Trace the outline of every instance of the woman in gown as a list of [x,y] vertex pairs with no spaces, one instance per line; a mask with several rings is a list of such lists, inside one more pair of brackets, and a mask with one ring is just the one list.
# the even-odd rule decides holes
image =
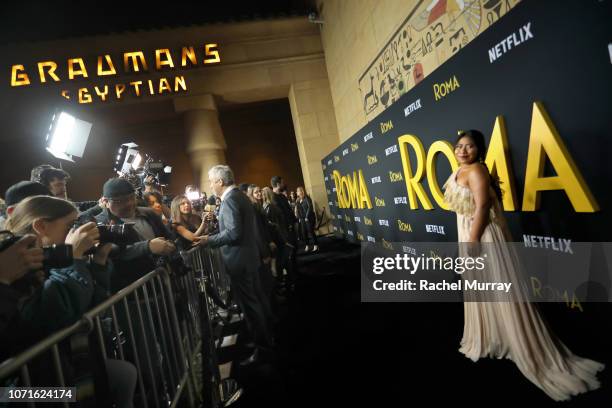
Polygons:
[[[570,397],[600,387],[595,374],[604,368],[603,364],[574,355],[549,329],[540,315],[536,306],[519,295],[514,296],[514,301],[494,302],[468,301],[478,299],[478,295],[464,295],[464,331],[459,351],[474,362],[483,357],[510,358],[524,375],[554,400],[566,400]],[[475,129],[459,133],[454,152],[460,167],[452,174],[444,185],[446,201],[457,215],[458,241],[466,244],[470,256],[483,243],[487,249],[487,281],[519,282],[519,266],[516,255],[504,242],[512,242],[512,238],[504,219],[499,199],[501,194],[498,184],[493,180],[484,164],[485,143],[483,134]],[[460,255],[467,256],[466,250],[461,245]]]

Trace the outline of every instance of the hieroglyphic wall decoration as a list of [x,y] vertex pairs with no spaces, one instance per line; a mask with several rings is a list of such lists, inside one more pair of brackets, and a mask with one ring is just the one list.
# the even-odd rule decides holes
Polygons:
[[431,1],[421,0],[411,12],[383,49],[359,79],[359,87],[362,99],[362,105],[368,122],[374,118],[425,77],[498,20],[521,0],[435,0]]

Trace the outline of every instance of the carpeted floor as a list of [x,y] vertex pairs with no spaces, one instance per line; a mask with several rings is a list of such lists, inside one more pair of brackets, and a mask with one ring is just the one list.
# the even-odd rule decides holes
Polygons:
[[[511,361],[485,359],[475,363],[462,356],[458,351],[463,322],[463,305],[459,303],[360,303],[360,247],[331,237],[321,238],[319,253],[299,255],[300,275],[294,292],[280,303],[278,312],[281,319],[276,331],[278,350],[263,363],[245,367],[233,363],[231,374],[244,386],[244,394],[235,407],[304,406],[346,406],[350,403],[375,407],[385,406],[398,407],[450,404],[477,406],[516,406],[522,402],[537,406],[592,407],[610,406],[612,400],[612,334],[610,330],[611,304],[584,304],[582,313],[563,304],[542,304],[542,312],[556,333],[574,353],[606,363],[609,368],[601,375],[602,389],[577,397],[567,403],[555,403],[522,375]],[[237,361],[249,354],[241,345],[239,336],[238,344],[224,357]]]

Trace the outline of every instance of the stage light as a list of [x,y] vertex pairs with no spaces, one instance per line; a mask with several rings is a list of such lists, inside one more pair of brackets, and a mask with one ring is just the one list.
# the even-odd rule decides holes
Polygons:
[[165,166],[163,170],[165,171],[163,172],[168,174],[172,172],[172,167],[170,166]]
[[200,192],[198,188],[192,185],[188,185],[185,190],[185,194],[190,201],[195,201],[200,199]]
[[[128,174],[132,168],[136,169],[137,167],[133,167],[135,162],[140,155],[138,151],[138,145],[132,142],[122,144],[118,150],[118,154],[113,168],[117,173],[119,175]],[[142,156],[138,161],[136,165],[137,166],[141,163],[138,162],[142,161]]]
[[135,170],[137,170],[139,167],[142,161],[142,156],[138,153],[136,153],[136,154],[131,162],[131,167]]
[[73,162],[73,156],[82,157],[91,130],[92,124],[81,120],[63,111],[58,114],[53,115],[52,121],[46,138],[47,142],[47,151],[57,158]]

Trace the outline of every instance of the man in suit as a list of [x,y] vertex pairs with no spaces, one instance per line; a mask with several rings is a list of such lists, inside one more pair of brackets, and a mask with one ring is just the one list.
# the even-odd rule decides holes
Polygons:
[[253,355],[243,362],[243,365],[255,362],[259,357],[259,350],[272,348],[272,338],[269,327],[269,306],[262,289],[259,275],[260,255],[257,240],[257,221],[254,209],[248,197],[235,186],[233,173],[229,166],[223,165],[216,165],[210,169],[208,174],[211,189],[217,197],[221,197],[221,204],[218,219],[220,233],[202,237],[200,244],[207,245],[212,248],[219,248],[228,274],[230,276],[232,291],[238,304],[244,313],[247,324],[252,332],[256,347]]
[[290,289],[295,285],[297,270],[297,236],[295,226],[298,220],[295,216],[294,211],[289,203],[288,199],[283,193],[286,189],[286,184],[281,176],[273,176],[270,183],[274,193],[274,204],[283,212],[284,223],[279,227],[285,229],[285,236],[287,236],[287,246],[281,248],[282,253],[280,258],[284,261],[282,266],[287,270],[287,288]]

